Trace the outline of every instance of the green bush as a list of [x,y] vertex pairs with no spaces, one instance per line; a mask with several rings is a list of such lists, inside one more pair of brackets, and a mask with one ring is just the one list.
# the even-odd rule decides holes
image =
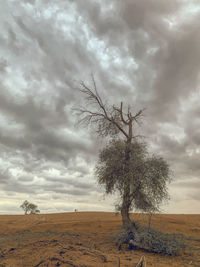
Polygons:
[[185,250],[186,246],[185,242],[185,238],[183,235],[179,234],[174,234],[164,233],[157,230],[153,228],[151,228],[140,226],[137,225],[136,228],[133,228],[128,231],[129,230],[122,229],[119,233],[116,239],[116,243],[120,249],[122,244],[128,244],[130,249],[136,249],[136,248],[145,250],[146,251],[161,254],[167,255],[171,255],[175,256],[180,254],[181,252]]

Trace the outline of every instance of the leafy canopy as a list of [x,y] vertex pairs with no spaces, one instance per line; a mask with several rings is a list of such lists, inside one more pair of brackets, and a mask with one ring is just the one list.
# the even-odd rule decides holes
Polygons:
[[20,207],[24,210],[25,214],[36,214],[40,213],[39,209],[38,209],[37,205],[34,204],[29,202],[28,202],[26,199]]
[[[159,206],[163,201],[168,199],[167,187],[167,183],[171,180],[170,175],[169,166],[163,158],[149,155],[145,143],[135,141],[129,144],[130,154],[130,159],[127,163],[126,157],[127,145],[125,141],[113,139],[100,153],[98,162],[95,169],[99,184],[104,185],[107,194],[111,194],[115,192],[120,192],[121,200],[123,199],[124,189],[128,182],[130,185],[130,209],[134,208],[146,212],[152,212],[159,211]],[[122,204],[123,203],[119,203],[119,210]]]

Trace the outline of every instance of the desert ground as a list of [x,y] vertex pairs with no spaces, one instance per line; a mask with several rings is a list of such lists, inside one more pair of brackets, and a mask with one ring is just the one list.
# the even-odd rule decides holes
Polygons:
[[[180,255],[175,257],[170,256],[153,254],[140,250],[130,250],[124,245],[121,250],[118,250],[115,241],[115,237],[121,226],[121,216],[114,213],[106,212],[74,212],[70,213],[47,214],[31,215],[0,215],[0,267],[13,267],[18,266],[23,267],[65,266],[90,267],[94,266],[98,267],[103,266],[107,267],[116,266],[127,266],[135,266],[144,254],[147,267],[182,266],[200,266],[200,215],[153,215],[151,225],[165,232],[174,233],[183,233],[187,238],[188,249]],[[131,217],[143,224],[147,223],[148,216],[143,214],[131,214]]]

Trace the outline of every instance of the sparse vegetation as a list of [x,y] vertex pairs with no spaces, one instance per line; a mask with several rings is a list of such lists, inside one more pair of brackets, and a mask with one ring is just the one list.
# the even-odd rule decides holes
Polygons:
[[34,204],[29,202],[26,200],[25,200],[21,206],[20,204],[20,208],[22,208],[24,210],[25,214],[36,214],[40,213],[40,211],[37,206],[37,205]]
[[[73,215],[71,213],[53,214],[48,214],[44,222],[41,216],[31,217],[33,216],[0,216],[0,261],[2,266],[34,266],[43,261],[40,266],[58,266],[62,265],[61,259],[77,266],[103,266],[107,260],[107,266],[128,266],[141,267],[142,259],[146,258],[146,267],[153,266],[199,266],[200,241],[200,231],[196,233],[192,237],[194,224],[200,228],[200,215],[178,215],[178,219],[176,215],[155,215],[152,222],[153,226],[161,227],[164,223],[166,231],[185,232],[187,247],[183,254],[179,249],[180,256],[169,256],[171,252],[167,248],[167,255],[161,257],[160,254],[164,251],[153,252],[154,255],[148,252],[153,250],[138,249],[133,251],[124,251],[129,245],[122,245],[122,251],[117,251],[117,247],[113,247],[113,237],[117,237],[117,232],[121,224],[121,219],[116,217],[113,213],[86,212]],[[136,222],[142,225],[149,225],[145,214],[140,214],[137,218]],[[74,218],[76,218],[76,229],[74,226]],[[167,239],[173,235],[167,234]],[[139,241],[143,243],[141,235]],[[158,242],[160,242],[160,236],[158,235]],[[123,244],[124,240],[121,236],[121,241]],[[178,224],[171,223],[172,220]],[[167,243],[162,242],[163,246]],[[101,223],[101,228],[98,227]]]
[[164,233],[153,228],[152,228],[136,225],[136,227],[134,226],[130,232],[127,232],[127,230],[123,228],[118,234],[116,239],[116,243],[119,249],[120,249],[123,244],[128,244],[130,249],[138,248],[146,251],[161,254],[173,256],[177,256],[178,255],[185,250],[186,246],[186,238],[181,234],[174,234]]

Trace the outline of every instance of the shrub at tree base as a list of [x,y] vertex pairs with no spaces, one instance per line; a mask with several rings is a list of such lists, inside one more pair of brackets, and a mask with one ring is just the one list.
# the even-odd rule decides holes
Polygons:
[[186,246],[185,239],[184,235],[178,234],[174,234],[164,233],[152,228],[145,227],[141,226],[137,226],[136,228],[130,229],[130,231],[123,229],[120,231],[116,239],[116,243],[120,249],[122,244],[128,244],[130,249],[136,249],[136,248],[145,250],[146,251],[161,254],[167,255],[174,256],[178,255],[185,250]]

